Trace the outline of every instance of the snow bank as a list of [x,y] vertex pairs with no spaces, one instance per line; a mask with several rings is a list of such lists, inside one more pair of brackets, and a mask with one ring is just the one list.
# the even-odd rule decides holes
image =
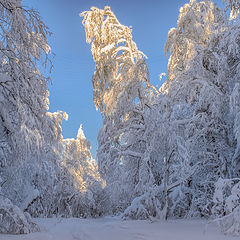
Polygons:
[[[23,213],[17,206],[13,205],[11,201],[8,199],[0,195],[0,233],[9,234],[25,234],[33,232],[40,231],[39,230],[38,226],[34,223],[33,223],[29,214],[27,213]],[[1,235],[0,238],[1,240]]]
[[25,235],[0,235],[0,240],[19,240],[17,239],[26,240],[204,240],[232,240],[237,238],[224,235],[220,232],[216,223],[212,223],[206,227],[206,221],[200,220],[169,220],[168,222],[162,221],[158,221],[152,222],[144,220],[129,220],[123,221],[117,218],[107,217],[109,218],[89,219],[78,219],[74,218],[64,219],[60,218],[44,219],[35,219],[42,231]]

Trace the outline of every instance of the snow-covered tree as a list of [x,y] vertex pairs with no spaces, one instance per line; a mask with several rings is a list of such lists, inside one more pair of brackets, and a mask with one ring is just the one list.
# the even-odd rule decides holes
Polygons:
[[215,190],[213,198],[214,205],[212,211],[213,214],[218,222],[220,226],[221,230],[224,234],[240,236],[240,220],[239,216],[240,210],[240,179],[238,178],[226,179],[219,178],[215,185]]
[[[136,45],[132,38],[131,29],[125,26],[121,25],[109,7],[105,7],[103,11],[94,7],[90,11],[82,12],[84,18],[83,23],[85,27],[87,43],[91,43],[93,57],[96,64],[95,72],[93,77],[94,101],[96,108],[100,110],[104,118],[104,125],[99,133],[98,140],[99,144],[98,155],[99,170],[107,182],[107,187],[110,191],[113,211],[123,211],[134,197],[142,194],[147,185],[141,181],[146,181],[151,182],[151,171],[148,164],[149,158],[147,149],[148,145],[145,133],[147,125],[144,118],[144,114],[148,101],[147,95],[153,88],[149,83],[148,70],[144,58],[144,54],[138,50]],[[145,174],[146,179],[141,178],[140,174]]]
[[[167,96],[169,109],[169,118],[171,129],[173,127],[175,148],[174,160],[171,167],[178,166],[179,172],[173,171],[174,180],[179,179],[181,175],[186,177],[181,186],[182,204],[178,205],[175,210],[171,210],[173,215],[177,215],[181,216],[186,214],[191,215],[209,216],[211,212],[214,184],[219,176],[224,177],[229,175],[231,170],[229,166],[232,152],[232,147],[229,141],[228,118],[228,108],[227,104],[229,100],[228,89],[228,84],[225,84],[225,76],[222,71],[223,69],[219,62],[220,56],[218,49],[221,36],[226,31],[227,25],[227,20],[223,11],[210,1],[190,1],[190,3],[181,8],[179,17],[177,27],[169,31],[168,39],[164,50],[171,53],[168,68],[168,79],[161,90]],[[184,210],[180,210],[184,204]],[[171,195],[175,198],[175,194]]]
[[[239,158],[239,81],[239,23],[237,19],[239,1],[225,1],[226,5],[225,11],[209,0],[196,1],[192,0],[181,8],[176,28],[170,29],[165,48],[165,54],[170,53],[168,68],[168,78],[157,94],[150,92],[155,89],[150,86],[144,56],[137,48],[132,38],[130,29],[120,24],[108,6],[103,10],[95,8],[83,13],[87,42],[92,43],[92,52],[96,67],[93,79],[95,105],[102,113],[104,120],[104,124],[98,135],[99,147],[98,151],[99,169],[102,175],[107,180],[107,189],[110,196],[110,205],[114,212],[124,211],[124,217],[143,218],[162,215],[165,219],[169,216],[210,216],[213,204],[214,186],[219,177],[226,179],[239,176],[240,163]],[[230,8],[230,20],[225,14]]]
[[193,62],[194,57],[202,53],[204,48],[217,30],[220,24],[223,24],[224,18],[220,9],[211,1],[200,1],[192,0],[179,9],[179,17],[177,23],[177,28],[173,28],[169,31],[167,41],[165,45],[165,55],[170,54],[168,65],[168,81],[163,85],[170,84],[174,79],[175,83],[179,79],[181,79],[179,75],[185,71],[190,69]]
[[228,122],[229,141],[232,147],[232,155],[229,157],[230,161],[229,165],[230,173],[221,178],[216,182],[213,200],[214,204],[213,213],[220,225],[221,229],[225,234],[238,235],[240,234],[239,202],[240,201],[239,186],[240,167],[239,154],[239,101],[240,97],[239,86],[239,70],[240,56],[239,41],[240,31],[238,18],[239,6],[240,8],[239,1],[223,1],[227,4],[225,10],[231,9],[229,20],[225,30],[221,35],[217,48],[219,59],[218,63],[221,70],[220,75],[223,85],[224,85],[229,98],[227,103],[229,108],[228,115],[229,124]]
[[104,182],[99,175],[97,167],[95,162],[91,155],[90,150],[91,146],[89,142],[86,138],[84,134],[81,125],[80,127],[76,139],[64,139],[63,144],[64,148],[63,157],[60,163],[62,171],[61,176],[61,182],[59,186],[60,188],[58,191],[56,198],[58,198],[59,204],[56,204],[57,207],[62,209],[58,209],[59,213],[63,216],[85,217],[90,216],[95,217],[101,215],[101,204],[100,200],[102,196],[101,194],[102,190],[105,186]]
[[239,13],[240,5],[240,1],[238,0],[223,0],[223,4],[224,3],[226,4],[225,9],[226,12],[229,8],[230,10],[230,14],[229,19],[231,20],[236,19]]
[[[59,186],[62,181],[60,161],[62,160],[64,151],[63,142],[62,130],[61,125],[63,119],[67,120],[68,116],[64,111],[54,112],[55,113],[47,112],[44,116],[44,120],[42,125],[43,133],[43,143],[41,149],[40,158],[37,166],[34,167],[35,163],[32,158],[29,162],[30,167],[31,165],[31,175],[27,176],[26,175],[22,176],[23,180],[27,181],[31,180],[29,188],[33,188],[37,194],[30,195],[29,200],[26,202],[24,210],[29,212],[32,216],[37,217],[42,216],[40,217],[51,216],[56,213],[55,209],[59,207],[56,200],[59,193]],[[71,184],[71,181],[68,182]]]
[[38,173],[44,164],[41,160],[42,150],[44,139],[44,130],[42,127],[45,121],[45,116],[48,106],[47,78],[40,73],[39,69],[43,63],[52,65],[48,60],[48,54],[50,49],[47,43],[47,36],[49,32],[46,26],[42,21],[38,13],[34,10],[23,8],[20,0],[2,1],[0,3],[0,11],[1,19],[0,30],[1,34],[0,41],[0,137],[0,174],[3,180],[2,187],[2,193],[7,197],[22,210],[26,208],[30,202],[34,200],[39,194],[39,190],[33,185],[34,174]]
[[[92,44],[92,52],[96,67],[93,77],[94,101],[96,108],[100,110],[104,117],[104,125],[98,136],[99,147],[98,152],[98,156],[99,170],[106,179],[112,196],[113,205],[121,210],[125,208],[133,196],[132,191],[139,181],[138,175],[140,160],[146,148],[146,144],[144,139],[140,139],[144,132],[145,126],[143,114],[146,102],[146,93],[150,86],[149,83],[147,66],[144,60],[144,54],[138,50],[136,45],[132,39],[131,29],[120,24],[115,16],[109,7],[105,7],[104,10],[94,8],[81,14],[84,18],[83,23],[85,27],[87,42]],[[128,186],[122,183],[123,180],[128,182]]]

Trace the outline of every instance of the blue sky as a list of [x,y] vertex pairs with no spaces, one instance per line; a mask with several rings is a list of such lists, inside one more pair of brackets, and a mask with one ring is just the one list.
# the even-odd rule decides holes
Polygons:
[[109,5],[122,25],[132,26],[133,38],[139,49],[145,53],[148,57],[147,61],[149,69],[151,83],[155,85],[160,85],[159,74],[167,71],[167,59],[164,55],[164,46],[169,29],[175,26],[177,21],[179,8],[189,1],[184,0],[23,0],[23,5],[32,7],[38,10],[44,21],[49,27],[53,35],[48,39],[52,50],[56,55],[53,61],[54,67],[51,76],[51,84],[49,85],[50,97],[50,111],[62,110],[67,112],[69,116],[69,120],[63,122],[62,128],[64,138],[76,137],[79,126],[81,123],[86,136],[92,145],[92,153],[95,158],[97,146],[97,134],[102,125],[102,121],[100,113],[96,111],[93,103],[91,78],[94,72],[94,64],[89,46],[85,40],[85,33],[79,15],[82,11],[89,10],[92,5],[103,9],[105,5]]

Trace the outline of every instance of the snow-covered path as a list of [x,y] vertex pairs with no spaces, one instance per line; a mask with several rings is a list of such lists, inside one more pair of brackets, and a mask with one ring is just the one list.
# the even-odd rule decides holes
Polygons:
[[148,221],[132,221],[134,220],[124,221],[109,217],[109,218],[89,219],[55,219],[57,218],[49,219],[35,219],[41,228],[41,232],[25,235],[0,235],[0,240],[221,240],[236,239],[236,238],[222,235],[219,230],[216,224],[211,224],[207,226],[203,220],[174,220],[166,222],[158,221],[152,223]]

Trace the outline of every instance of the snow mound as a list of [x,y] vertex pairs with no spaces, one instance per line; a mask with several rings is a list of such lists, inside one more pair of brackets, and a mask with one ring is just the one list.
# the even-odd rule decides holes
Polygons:
[[17,206],[12,204],[12,203],[8,198],[1,196],[0,197],[0,233],[7,234],[25,234],[33,232],[39,231],[39,227],[32,221],[30,215],[27,213],[23,213]]

